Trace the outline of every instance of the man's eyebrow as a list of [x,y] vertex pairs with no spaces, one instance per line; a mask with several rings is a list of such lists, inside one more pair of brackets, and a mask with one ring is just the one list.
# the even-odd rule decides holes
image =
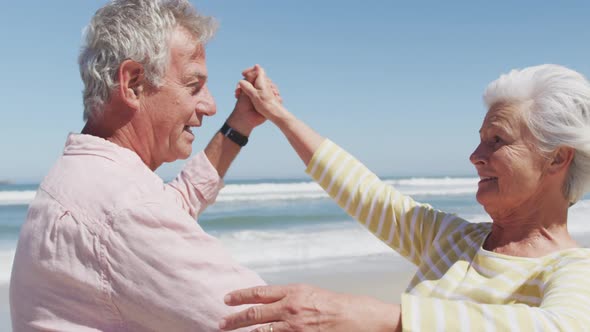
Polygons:
[[190,83],[196,81],[206,81],[208,77],[207,75],[200,73],[192,73],[184,76],[183,79],[184,83]]

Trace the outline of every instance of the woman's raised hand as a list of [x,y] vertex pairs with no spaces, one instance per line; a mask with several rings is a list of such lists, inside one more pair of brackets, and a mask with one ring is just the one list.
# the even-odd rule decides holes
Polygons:
[[243,72],[244,80],[239,81],[239,86],[236,92],[236,96],[243,94],[249,97],[256,111],[264,117],[272,122],[281,130],[303,162],[308,165],[314,153],[323,141],[322,137],[288,111],[282,104],[282,99],[278,90],[271,80],[267,77],[265,72],[259,64],[247,69]]
[[[270,121],[275,122],[283,117],[284,117],[290,114],[283,106],[281,97],[277,87],[267,76],[263,68],[258,65],[252,67],[247,69],[242,73],[245,79],[241,80],[239,83],[239,88],[236,92],[237,95],[241,92],[245,93],[250,99],[256,110],[258,112]],[[253,84],[249,82],[254,82]]]

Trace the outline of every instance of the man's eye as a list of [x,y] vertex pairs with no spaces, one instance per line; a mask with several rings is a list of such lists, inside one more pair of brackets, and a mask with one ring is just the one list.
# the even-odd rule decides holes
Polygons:
[[196,84],[191,85],[191,90],[193,94],[196,94],[201,90],[202,86],[200,83],[196,83]]
[[493,137],[493,142],[496,143],[500,143],[502,141],[500,137],[496,135],[496,136]]

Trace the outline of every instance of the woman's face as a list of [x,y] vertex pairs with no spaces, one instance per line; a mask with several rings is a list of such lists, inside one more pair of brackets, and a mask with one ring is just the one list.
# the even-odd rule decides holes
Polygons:
[[543,192],[544,172],[549,161],[534,147],[536,141],[524,123],[523,111],[517,107],[504,104],[493,105],[486,115],[480,130],[480,143],[470,157],[470,161],[474,164],[480,178],[476,199],[493,218],[511,215],[516,210],[533,206],[536,200]]

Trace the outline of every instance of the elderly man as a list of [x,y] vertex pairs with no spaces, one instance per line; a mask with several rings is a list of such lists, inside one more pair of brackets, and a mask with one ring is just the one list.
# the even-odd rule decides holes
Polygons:
[[186,0],[118,0],[110,3],[96,13],[87,29],[86,40],[79,59],[81,75],[84,83],[84,116],[87,122],[81,134],[69,134],[63,155],[43,181],[22,228],[14,263],[10,288],[10,302],[14,330],[105,331],[216,331],[219,319],[230,312],[223,302],[223,295],[233,289],[264,284],[256,274],[238,265],[221,246],[219,241],[205,233],[194,220],[215,198],[222,185],[222,178],[252,130],[265,119],[255,112],[248,98],[240,98],[223,128],[213,138],[205,150],[190,160],[175,180],[166,185],[153,171],[164,163],[189,157],[195,135],[191,128],[202,126],[203,117],[216,114],[215,102],[208,91],[204,44],[214,33],[215,27],[211,19],[198,14]]

